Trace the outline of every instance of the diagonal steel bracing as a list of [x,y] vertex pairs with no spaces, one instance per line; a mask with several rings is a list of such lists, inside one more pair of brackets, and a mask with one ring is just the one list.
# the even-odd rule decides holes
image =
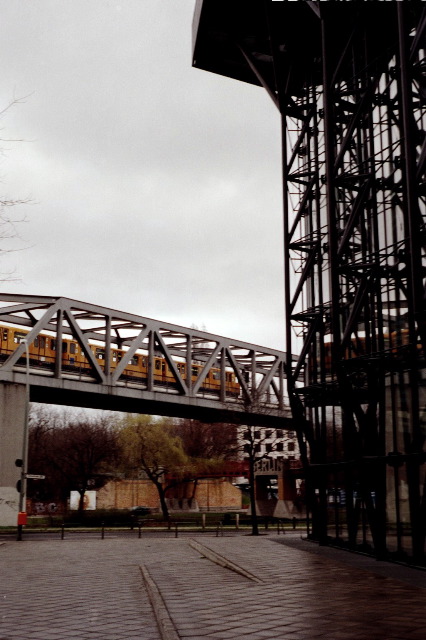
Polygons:
[[[285,401],[285,353],[171,324],[65,298],[50,298],[0,294],[0,325],[28,331],[23,342],[0,354],[0,383],[24,383],[26,344],[33,344],[38,336],[51,336],[57,345],[52,363],[38,361],[34,355],[30,359],[31,399],[35,401],[99,407],[128,411],[146,412],[167,415],[188,415],[204,419],[284,425],[292,422]],[[73,340],[85,354],[85,367],[70,366],[64,358],[62,346],[64,340]],[[147,374],[142,378],[129,374],[129,364],[136,355],[144,359]],[[168,378],[159,375],[156,368],[167,366]],[[216,382],[207,382],[211,370],[216,371]],[[195,369],[197,376],[186,375]],[[234,382],[230,383],[230,373]]]

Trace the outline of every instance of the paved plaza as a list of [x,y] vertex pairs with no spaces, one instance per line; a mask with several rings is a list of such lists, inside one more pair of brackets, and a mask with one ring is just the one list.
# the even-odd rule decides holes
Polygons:
[[57,538],[36,540],[28,536],[20,543],[11,538],[0,543],[0,640],[176,640],[180,639],[221,640],[309,640],[313,639],[340,640],[354,639],[424,640],[426,636],[424,613],[426,609],[426,572],[377,561],[361,556],[323,547],[301,540],[300,534],[250,536],[242,534],[219,537],[203,535],[189,537],[116,537],[111,533],[103,540],[74,535],[62,540]]

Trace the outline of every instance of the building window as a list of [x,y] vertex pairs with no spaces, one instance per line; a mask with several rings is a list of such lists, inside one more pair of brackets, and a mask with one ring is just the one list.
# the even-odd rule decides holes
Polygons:
[[290,451],[294,451],[295,449],[295,444],[293,442],[289,442],[287,446],[287,450]]

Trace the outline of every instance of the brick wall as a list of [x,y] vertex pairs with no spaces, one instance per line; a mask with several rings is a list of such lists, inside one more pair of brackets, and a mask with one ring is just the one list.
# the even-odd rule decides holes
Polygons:
[[[158,493],[154,485],[148,480],[123,480],[110,482],[97,492],[97,509],[124,509],[139,505],[149,507],[153,509],[160,509]],[[240,490],[232,485],[229,481],[221,479],[200,479],[197,484],[195,495],[195,499],[201,509],[216,509],[220,510],[225,508],[242,509],[242,495]],[[193,486],[192,482],[178,486],[167,493],[167,498],[179,498],[192,496]]]
[[159,507],[158,493],[154,485],[148,480],[123,480],[110,482],[98,491],[97,498],[97,508],[102,509],[123,509],[130,508],[134,506],[146,506],[155,509]]

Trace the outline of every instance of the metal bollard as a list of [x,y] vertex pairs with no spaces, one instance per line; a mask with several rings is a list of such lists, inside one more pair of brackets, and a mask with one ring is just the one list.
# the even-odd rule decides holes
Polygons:
[[65,529],[65,525],[66,524],[62,523],[61,528],[61,540],[65,539],[64,538]]
[[138,530],[138,538],[140,539],[141,537],[141,533],[142,527],[141,523],[139,523]]
[[175,526],[175,538],[178,538],[178,523],[176,523]]
[[202,517],[202,528],[203,532],[205,530],[206,522],[206,515],[204,512],[201,517]]
[[102,526],[101,533],[101,539],[104,539],[105,535],[104,522],[102,522],[101,525]]
[[277,532],[279,536],[280,532],[281,530],[284,535],[285,533],[284,522],[280,522],[278,519],[277,526]]
[[238,512],[236,515],[236,531],[240,530],[239,529],[239,521],[240,515]]

